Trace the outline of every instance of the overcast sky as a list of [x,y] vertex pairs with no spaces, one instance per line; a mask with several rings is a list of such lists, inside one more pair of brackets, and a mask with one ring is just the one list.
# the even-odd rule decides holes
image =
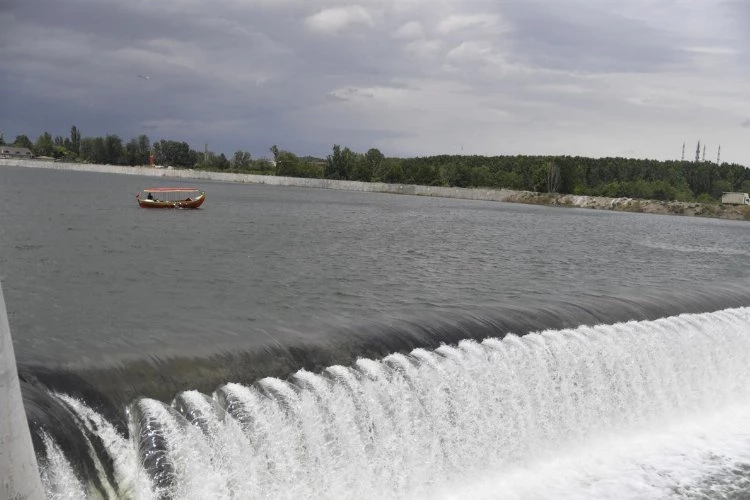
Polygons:
[[688,159],[694,157],[698,139],[708,144],[707,157],[715,160],[717,145],[722,144],[722,160],[750,164],[750,0],[317,0],[0,0],[0,130],[10,139],[23,132],[34,139],[43,131],[66,136],[74,123],[87,135],[118,134],[126,140],[143,132],[153,140],[164,138],[187,141],[198,150],[207,142],[211,150],[229,154],[239,149],[266,156],[272,143],[299,154],[326,155],[335,142],[363,152],[373,146],[392,156],[440,154],[568,154],[679,159],[684,140]]

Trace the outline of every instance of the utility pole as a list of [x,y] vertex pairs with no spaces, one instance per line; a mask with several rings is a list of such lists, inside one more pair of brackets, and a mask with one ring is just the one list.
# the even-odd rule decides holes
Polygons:
[[685,157],[685,142],[683,142],[682,149],[681,161],[684,161]]
[[697,164],[700,160],[700,139],[697,144],[696,152],[695,157],[695,161]]
[[721,165],[720,159],[721,151],[721,147],[719,144],[718,148],[717,157],[717,165]]

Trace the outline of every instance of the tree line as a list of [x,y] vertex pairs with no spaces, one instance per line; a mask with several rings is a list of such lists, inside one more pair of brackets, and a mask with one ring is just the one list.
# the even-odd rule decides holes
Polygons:
[[100,137],[82,137],[80,130],[73,126],[68,137],[52,136],[46,131],[33,142],[25,135],[17,136],[12,146],[30,148],[35,156],[48,156],[63,160],[118,165],[147,165],[153,153],[155,164],[206,170],[269,175],[472,188],[499,188],[568,194],[707,202],[717,200],[726,191],[750,192],[750,169],[735,163],[715,163],[708,161],[663,161],[615,157],[607,158],[591,158],[575,156],[545,156],[525,155],[507,156],[441,155],[407,158],[387,157],[374,147],[362,154],[336,144],[326,158],[297,155],[274,145],[269,150],[271,158],[254,158],[246,151],[237,151],[231,158],[209,151],[197,152],[185,142],[162,140],[152,143],[146,135],[139,135],[125,144],[117,134]]

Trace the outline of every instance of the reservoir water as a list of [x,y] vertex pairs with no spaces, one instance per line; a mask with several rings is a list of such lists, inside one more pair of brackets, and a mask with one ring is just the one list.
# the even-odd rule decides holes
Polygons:
[[[747,360],[750,356],[750,224],[740,222],[352,192],[157,179],[127,176],[0,167],[0,269],[29,418],[49,498],[742,498],[750,493],[750,435],[745,424],[750,414]],[[205,189],[208,199],[201,210],[154,211],[137,208],[134,193],[151,186],[180,185]]]

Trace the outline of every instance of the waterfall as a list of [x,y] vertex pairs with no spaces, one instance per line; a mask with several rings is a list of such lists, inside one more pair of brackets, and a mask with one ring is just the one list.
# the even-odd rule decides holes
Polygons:
[[[300,370],[288,379],[264,378],[251,385],[227,383],[208,396],[195,391],[180,392],[171,404],[143,398],[129,406],[130,436],[127,440],[85,403],[58,394],[85,426],[100,436],[114,464],[112,492],[136,498],[428,498],[440,497],[535,498],[591,497],[658,498],[676,494],[699,497],[703,488],[730,487],[750,476],[741,466],[750,463],[750,433],[745,429],[750,413],[750,387],[747,383],[750,354],[750,308],[737,308],[708,313],[673,316],[651,321],[639,321],[506,336],[390,355],[378,360],[360,359],[351,366],[331,366],[319,373]],[[61,484],[83,487],[70,479],[69,466],[56,450],[41,466],[44,477],[64,477],[52,493],[45,478],[48,495],[59,494]]]

